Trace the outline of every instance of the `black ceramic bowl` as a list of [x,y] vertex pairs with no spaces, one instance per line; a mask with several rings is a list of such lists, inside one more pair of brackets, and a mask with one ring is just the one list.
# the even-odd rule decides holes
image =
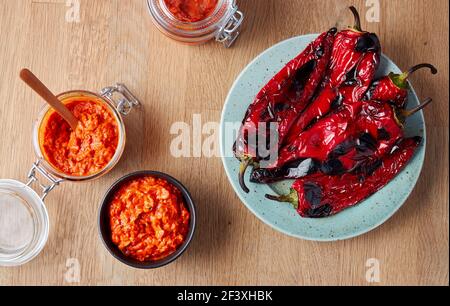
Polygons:
[[[179,181],[168,175],[163,173],[151,171],[142,171],[140,172],[132,173],[118,180],[107,192],[101,203],[98,219],[98,223],[100,236],[105,246],[113,257],[125,264],[134,268],[141,269],[154,269],[162,267],[173,262],[181,256],[187,249],[193,238],[196,226],[196,212],[195,205],[189,192]],[[177,188],[178,188],[184,198],[185,204],[190,213],[190,227],[185,241],[176,252],[167,257],[157,261],[142,262],[126,257],[112,241],[111,234],[109,216],[109,209],[112,198],[117,190],[126,182],[146,176],[150,176],[163,179],[167,181]]]

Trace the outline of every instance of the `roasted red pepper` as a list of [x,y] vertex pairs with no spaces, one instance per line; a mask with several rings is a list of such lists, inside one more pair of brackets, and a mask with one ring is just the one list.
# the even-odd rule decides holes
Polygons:
[[[338,112],[332,114],[316,123],[313,127],[304,132],[292,143],[283,148],[280,152],[277,160],[271,167],[255,169],[252,173],[250,180],[254,183],[271,183],[282,180],[303,177],[317,171],[327,160],[332,153],[338,151],[342,146],[350,148],[354,146],[354,139],[358,132],[357,126],[355,120],[361,111],[364,102],[358,102],[345,106]],[[343,154],[348,153],[346,150]]]
[[360,101],[368,89],[373,80],[380,63],[381,51],[381,46],[378,37],[373,33],[362,31],[360,23],[360,17],[355,7],[350,7],[355,17],[355,26],[337,34],[334,44],[329,68],[320,93],[310,106],[301,114],[296,122],[291,129],[285,143],[286,144],[292,143],[303,131],[315,121],[329,113],[335,107],[343,103],[343,100],[356,101]]
[[[387,76],[375,81],[368,88],[366,80],[373,78],[375,65],[375,61],[361,61],[366,64],[359,77],[356,78],[356,85],[347,85],[336,90],[328,89],[324,90],[320,96],[303,112],[289,134],[286,143],[292,143],[311,123],[327,114],[329,111],[343,104],[352,103],[355,99],[359,100],[364,97],[364,101],[377,101],[383,103],[388,103],[400,108],[405,108],[407,103],[408,87],[409,89],[408,80],[409,76],[416,71],[423,68],[430,68],[433,74],[437,74],[437,69],[430,64],[422,64],[414,66],[406,72],[401,74],[391,73]],[[366,54],[370,57],[374,57],[374,54]]]
[[322,173],[330,175],[341,175],[347,172],[364,173],[368,172],[373,162],[379,159],[392,150],[396,143],[404,137],[403,127],[406,119],[431,103],[432,99],[428,98],[420,106],[408,111],[398,108],[388,104],[370,101],[364,104],[361,112],[357,119],[356,124],[359,133],[359,138],[355,140],[354,146],[347,152],[343,149],[336,150],[330,155],[328,160],[321,165],[320,169]]
[[[437,70],[432,64],[420,64],[413,67],[406,72],[401,74],[390,73],[389,75],[374,82],[365,97],[366,102],[363,106],[357,124],[360,130],[363,132],[354,147],[347,147],[351,152],[341,153],[346,150],[342,146],[336,150],[339,154],[332,154],[326,162],[321,165],[321,171],[326,174],[337,175],[350,171],[357,171],[364,169],[365,165],[370,164],[373,160],[382,156],[401,138],[404,137],[403,130],[403,124],[407,117],[422,109],[430,103],[432,99],[427,99],[421,106],[409,111],[403,111],[407,104],[407,98],[409,86],[408,79],[411,74],[420,69],[425,68],[429,68],[433,74],[437,74]],[[344,146],[352,143],[346,142]]]
[[278,197],[267,194],[267,199],[283,202],[291,203],[302,217],[309,218],[321,218],[330,216],[338,213],[345,209],[356,205],[386,186],[390,181],[396,177],[412,158],[422,140],[423,139],[419,137],[401,140],[393,151],[382,159],[378,160],[373,164],[371,172],[366,174],[358,174],[348,173],[341,176],[329,176],[321,175],[313,176],[297,180],[293,186],[290,194]]
[[372,101],[360,102],[348,105],[342,110],[320,121],[310,129],[306,131],[289,147],[284,148],[280,154],[278,166],[270,169],[257,169],[253,171],[251,178],[252,183],[272,183],[280,180],[301,178],[319,171],[327,175],[341,175],[348,172],[365,172],[370,165],[390,151],[395,144],[404,137],[403,124],[407,118],[426,107],[433,100],[427,99],[423,104],[409,111],[397,108],[391,105]]
[[353,75],[351,75],[358,63],[362,61],[362,56],[367,53],[372,52],[377,53],[381,52],[381,46],[378,38],[376,34],[367,32],[362,30],[360,21],[360,17],[355,7],[351,6],[350,9],[354,15],[355,19],[355,26],[338,33],[335,40],[330,64],[329,67],[329,73],[325,82],[326,86],[333,88],[337,88],[347,81],[352,79]]
[[270,139],[274,137],[269,129],[265,131],[260,130],[261,125],[265,128],[272,123],[277,123],[278,146],[280,146],[294,122],[310,101],[323,78],[330,59],[335,35],[338,30],[334,28],[322,34],[299,55],[285,66],[258,94],[255,100],[248,109],[236,142],[234,148],[235,155],[241,162],[241,167],[239,177],[241,185],[245,192],[249,192],[244,181],[244,175],[248,166],[257,163],[267,156],[261,156],[258,146],[265,145]]
[[389,75],[378,80],[374,82],[370,87],[366,94],[365,99],[368,100],[384,101],[394,105],[399,108],[405,108],[407,104],[407,100],[408,90],[409,86],[408,79],[413,73],[420,69],[425,68],[429,68],[433,74],[437,74],[438,72],[436,68],[433,65],[424,63],[426,64],[420,64],[413,67],[407,71],[401,74],[390,73]]
[[278,168],[295,161],[307,158],[311,158],[322,162],[326,160],[331,152],[340,144],[353,137],[357,131],[355,120],[360,113],[364,102],[359,101],[352,104],[346,105],[338,111],[319,121],[312,127],[304,132],[292,143],[284,147],[280,152],[277,160],[270,168]]

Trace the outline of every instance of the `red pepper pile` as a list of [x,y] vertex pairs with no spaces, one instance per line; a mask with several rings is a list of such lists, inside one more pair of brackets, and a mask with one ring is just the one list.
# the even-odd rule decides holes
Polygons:
[[[266,184],[288,179],[296,179],[290,195],[278,197],[267,195],[268,199],[292,203],[301,216],[311,218],[327,217],[359,203],[389,183],[410,161],[421,141],[419,137],[406,139],[403,130],[403,125],[406,119],[430,103],[432,99],[427,99],[422,105],[407,111],[408,79],[411,74],[421,68],[429,68],[434,75],[438,72],[430,63],[415,66],[403,74],[391,74],[378,80],[374,79],[380,63],[381,47],[377,35],[361,30],[359,15],[355,8],[350,7],[355,19],[355,26],[340,32],[334,28],[322,34],[299,55],[289,63],[263,88],[247,111],[234,148],[235,155],[241,162],[239,181],[244,191],[249,192],[244,180],[246,169],[250,166],[254,167],[250,182]],[[267,153],[279,152],[273,163]],[[271,128],[275,122],[277,129]],[[262,161],[266,162],[263,169]]]

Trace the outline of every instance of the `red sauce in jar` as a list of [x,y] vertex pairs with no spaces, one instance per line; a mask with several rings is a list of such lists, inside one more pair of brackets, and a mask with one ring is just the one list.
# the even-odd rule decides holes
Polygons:
[[126,256],[141,262],[154,261],[164,258],[176,252],[186,239],[189,230],[190,214],[185,205],[181,192],[165,180],[151,177],[144,177],[125,183],[113,196],[109,211],[112,240]]
[[196,22],[204,20],[212,14],[217,6],[218,0],[164,0],[167,7],[174,17],[181,21],[186,22]]
[[119,136],[119,130],[117,120],[109,109],[105,102],[88,97],[78,97],[64,102],[79,121],[76,131],[72,131],[69,125],[59,114],[52,110],[47,113],[41,124],[39,132],[39,139],[40,147],[45,159],[57,170],[67,175],[81,177],[97,174],[109,164],[116,152],[118,146]]

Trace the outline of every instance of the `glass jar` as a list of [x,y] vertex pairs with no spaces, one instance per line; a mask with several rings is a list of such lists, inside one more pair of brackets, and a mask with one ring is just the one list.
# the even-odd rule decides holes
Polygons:
[[[33,165],[27,176],[27,183],[11,180],[0,180],[0,266],[20,266],[34,259],[43,250],[49,235],[49,219],[44,201],[50,192],[65,181],[72,181],[77,182],[94,180],[104,175],[113,169],[123,155],[126,141],[126,132],[123,117],[129,114],[134,107],[139,107],[140,103],[128,89],[122,83],[114,86],[105,88],[98,94],[81,90],[66,92],[57,96],[64,103],[74,98],[87,97],[106,106],[116,120],[119,131],[118,145],[115,154],[107,165],[99,172],[89,176],[78,177],[65,174],[53,166],[45,158],[40,145],[39,132],[45,119],[52,110],[49,106],[45,106],[40,113],[34,125],[33,132],[33,145],[37,160]],[[32,187],[37,186],[40,190],[39,194]]]
[[147,0],[149,11],[153,22],[160,31],[168,37],[185,44],[196,45],[204,43],[213,39],[223,44],[228,48],[233,44],[240,34],[240,28],[244,19],[244,14],[237,9],[236,0],[218,0],[218,3],[213,13],[203,20],[196,22],[184,22],[177,19],[169,10],[164,0]]

